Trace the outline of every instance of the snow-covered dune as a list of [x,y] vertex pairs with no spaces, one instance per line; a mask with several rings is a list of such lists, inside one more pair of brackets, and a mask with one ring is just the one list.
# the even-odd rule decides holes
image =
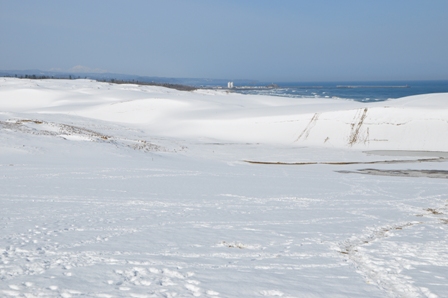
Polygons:
[[230,94],[223,92],[202,90],[191,92],[183,92],[160,87],[129,85],[119,85],[83,80],[56,80],[40,81],[9,79],[0,79],[0,111],[71,114],[96,119],[138,125],[153,134],[184,138],[195,137],[205,137],[224,141],[247,142],[343,148],[405,150],[425,150],[448,151],[448,144],[445,140],[448,136],[448,94],[420,95],[377,103],[361,103],[344,100],[311,98],[307,99],[298,99]]
[[448,291],[448,186],[446,182],[448,153],[448,94],[421,95],[375,103],[365,103],[333,99],[298,99],[244,95],[208,90],[185,92],[154,86],[117,85],[86,80],[27,80],[0,78],[0,297],[444,297]]

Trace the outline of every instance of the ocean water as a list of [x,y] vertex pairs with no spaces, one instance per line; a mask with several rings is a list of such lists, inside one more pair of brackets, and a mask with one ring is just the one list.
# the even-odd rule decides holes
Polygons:
[[232,91],[245,94],[258,94],[276,96],[299,98],[326,97],[324,98],[340,98],[364,102],[386,101],[385,100],[420,94],[448,92],[448,81],[402,81],[398,82],[331,82],[295,83],[275,83],[277,86],[273,88],[265,88],[267,84],[263,86],[236,86]]

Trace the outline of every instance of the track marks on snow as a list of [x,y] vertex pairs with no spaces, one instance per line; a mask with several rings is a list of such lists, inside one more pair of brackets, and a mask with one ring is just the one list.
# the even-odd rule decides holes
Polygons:
[[129,291],[129,296],[146,294],[159,297],[175,297],[179,295],[185,295],[197,297],[202,296],[210,297],[219,296],[218,292],[208,289],[203,288],[200,281],[194,279],[195,273],[181,268],[159,268],[152,266],[144,267],[133,267],[123,270],[114,270],[115,275],[113,279],[108,280],[107,283],[116,290],[123,291]]
[[69,282],[62,285],[56,285],[51,283],[51,279],[44,282],[40,281],[39,286],[31,282],[23,282],[19,284],[9,284],[7,289],[0,290],[2,297],[29,297],[46,296],[69,297],[78,296],[101,297],[198,297],[219,297],[220,293],[201,285],[201,282],[194,278],[195,273],[178,267],[173,268],[150,266],[131,266],[124,264],[118,269],[112,270],[108,270],[102,274],[109,277],[103,281],[101,293],[94,288],[87,287],[83,290],[74,290],[69,288]]
[[[442,224],[448,223],[448,219],[441,218],[447,206],[437,208],[423,208],[416,216],[425,218],[426,220],[405,222],[368,229],[365,234],[353,237],[339,244],[339,253],[353,263],[358,273],[362,275],[368,283],[374,284],[393,297],[438,297],[425,287],[420,287],[412,277],[412,273],[419,272],[415,269],[432,266],[448,267],[448,257],[442,253],[445,249],[446,234],[439,232]],[[437,235],[441,234],[442,238],[437,237],[426,242],[406,242],[400,243],[401,234],[410,235],[414,238],[427,237],[428,230]],[[436,289],[440,292],[446,292],[448,278],[440,275],[441,282]],[[409,207],[411,211],[419,211],[414,207]],[[426,270],[420,269],[420,273]]]

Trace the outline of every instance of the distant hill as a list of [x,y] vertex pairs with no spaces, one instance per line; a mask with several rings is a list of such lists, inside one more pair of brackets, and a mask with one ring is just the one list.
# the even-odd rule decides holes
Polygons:
[[49,78],[60,79],[76,79],[83,78],[104,81],[108,81],[112,82],[117,81],[122,81],[140,83],[174,84],[198,87],[215,87],[220,86],[225,87],[229,81],[233,81],[235,84],[242,85],[258,85],[260,82],[252,80],[246,80],[242,79],[238,80],[220,79],[190,78],[180,78],[158,77],[131,75],[112,73],[85,73],[67,72],[45,71],[33,69],[31,70],[0,70],[0,76],[9,77]]

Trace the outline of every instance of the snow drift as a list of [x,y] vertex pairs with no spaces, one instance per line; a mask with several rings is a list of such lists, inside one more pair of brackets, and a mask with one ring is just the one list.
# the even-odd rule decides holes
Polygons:
[[0,111],[71,114],[96,119],[126,123],[140,126],[152,134],[183,138],[187,137],[203,137],[226,141],[280,144],[287,144],[326,147],[363,149],[418,150],[448,151],[448,144],[445,140],[448,135],[448,94],[433,94],[414,96],[377,103],[361,103],[347,100],[310,98],[297,99],[261,96],[252,96],[207,90],[184,92],[153,86],[117,85],[86,80],[52,80],[40,81],[9,79],[3,78],[0,82]]

